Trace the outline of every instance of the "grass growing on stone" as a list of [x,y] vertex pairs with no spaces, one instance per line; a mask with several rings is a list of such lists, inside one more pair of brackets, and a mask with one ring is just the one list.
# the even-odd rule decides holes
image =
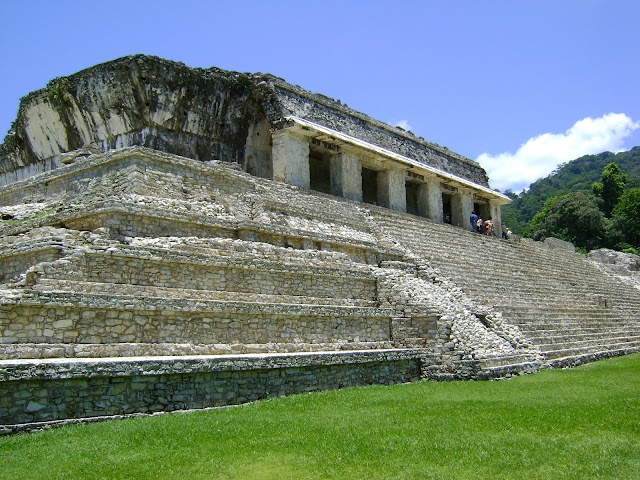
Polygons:
[[72,426],[43,432],[0,438],[0,479],[384,479],[640,479],[640,354],[590,364],[571,370],[556,370],[500,382],[426,382],[388,387],[365,387],[280,398],[228,409]]

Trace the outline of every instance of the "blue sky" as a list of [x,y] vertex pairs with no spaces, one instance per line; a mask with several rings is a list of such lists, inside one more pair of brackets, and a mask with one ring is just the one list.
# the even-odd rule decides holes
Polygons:
[[197,67],[215,66],[229,70],[271,73],[311,91],[325,94],[386,123],[401,125],[428,140],[480,162],[488,172],[492,188],[521,190],[538,178],[549,174],[558,164],[586,154],[629,149],[640,144],[640,3],[636,0],[560,0],[288,1],[194,1],[33,1],[0,3],[0,52],[3,66],[0,78],[0,137],[7,131],[16,114],[20,96],[44,87],[49,80],[125,55],[139,53],[156,55]]

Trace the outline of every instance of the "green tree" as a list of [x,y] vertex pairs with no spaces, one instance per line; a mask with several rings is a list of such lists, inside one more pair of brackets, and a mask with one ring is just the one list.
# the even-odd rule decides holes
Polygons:
[[573,192],[565,195],[554,197],[546,201],[541,211],[535,215],[531,222],[531,235],[534,240],[542,240],[548,237],[555,237],[573,243],[576,247],[587,250],[591,250],[602,246],[606,237],[607,221],[601,209],[601,201],[596,196],[583,192]]
[[618,202],[626,186],[628,178],[627,174],[620,168],[616,162],[611,162],[603,169],[600,181],[593,183],[592,188],[594,194],[603,200],[603,210],[606,217],[610,217],[614,208]]
[[619,200],[612,213],[612,228],[616,233],[618,238],[623,242],[631,245],[637,248],[640,247],[640,188],[634,188],[624,191]]

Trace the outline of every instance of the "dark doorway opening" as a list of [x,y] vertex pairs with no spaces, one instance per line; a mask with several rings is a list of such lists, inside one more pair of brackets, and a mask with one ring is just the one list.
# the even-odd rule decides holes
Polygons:
[[479,203],[475,202],[474,205],[474,210],[478,216],[484,220],[488,219],[490,215],[490,209],[488,204],[484,203]]
[[310,188],[313,190],[329,194],[331,193],[330,180],[330,162],[328,158],[320,154],[312,153],[309,158],[309,162]]
[[378,200],[378,194],[377,177],[378,173],[379,172],[362,167],[362,180],[363,202],[366,203],[376,205]]
[[452,224],[452,195],[450,194],[442,193],[443,215],[443,219],[444,223]]
[[406,212],[415,215],[419,215],[418,202],[419,189],[420,185],[419,183],[411,182],[406,182],[405,188],[406,192]]

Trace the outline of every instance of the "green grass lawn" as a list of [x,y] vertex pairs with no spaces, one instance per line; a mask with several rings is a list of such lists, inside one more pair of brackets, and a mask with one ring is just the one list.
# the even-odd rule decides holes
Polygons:
[[71,426],[38,433],[0,437],[0,479],[436,479],[578,479],[640,479],[640,354],[598,362],[569,370],[555,370],[499,382],[425,382],[395,386],[354,388],[267,400],[234,408]]

